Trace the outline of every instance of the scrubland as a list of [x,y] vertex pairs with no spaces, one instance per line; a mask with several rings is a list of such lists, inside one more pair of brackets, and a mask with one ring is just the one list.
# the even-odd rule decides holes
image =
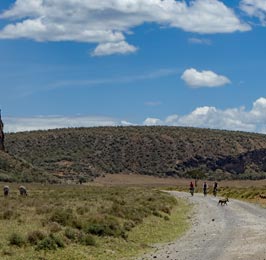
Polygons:
[[183,202],[179,201],[167,194],[152,188],[128,187],[87,186],[83,185],[47,185],[33,184],[27,185],[29,192],[28,197],[19,197],[16,184],[10,185],[11,192],[8,197],[0,196],[0,259],[102,259],[127,259],[140,253],[150,249],[151,245],[155,243],[169,241],[181,235],[188,227],[187,217],[189,210],[188,205]]
[[[10,184],[11,193],[8,197],[0,196],[0,259],[7,259],[102,259],[129,259],[152,249],[152,245],[173,240],[185,233],[190,225],[189,221],[192,207],[185,201],[179,200],[160,190],[167,189],[183,191],[187,191],[189,179],[167,179],[135,175],[109,175],[104,178],[99,178],[92,184],[84,185],[26,184],[30,194],[26,197],[19,196],[18,189],[19,184]],[[261,181],[227,181],[219,182],[219,188],[218,197],[229,197],[261,204],[266,206],[266,200],[259,197],[266,192],[266,181]],[[202,181],[198,181],[198,192],[201,192]],[[211,185],[209,181],[209,196],[211,196]]]
[[[168,176],[216,179],[266,179],[266,142],[265,135],[250,133],[181,127],[155,126],[151,127],[145,126],[133,127],[110,127],[74,128],[6,134],[6,148],[10,155],[24,160],[32,166],[63,180],[77,180],[88,181],[105,174],[113,173],[137,173],[143,175],[148,175],[164,177]],[[29,181],[25,179],[19,181]]]

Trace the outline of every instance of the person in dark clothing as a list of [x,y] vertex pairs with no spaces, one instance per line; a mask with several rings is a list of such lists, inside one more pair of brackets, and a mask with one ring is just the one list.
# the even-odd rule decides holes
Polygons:
[[194,186],[193,182],[190,182],[190,186],[189,189],[192,196],[194,195]]
[[203,188],[203,192],[204,196],[207,196],[208,188],[208,184],[205,182],[204,181]]
[[218,183],[216,182],[214,182],[213,189],[213,195],[216,197],[218,190]]

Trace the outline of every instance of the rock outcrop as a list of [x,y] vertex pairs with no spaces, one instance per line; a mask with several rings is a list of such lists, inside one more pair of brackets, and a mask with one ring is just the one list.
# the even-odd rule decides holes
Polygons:
[[1,109],[0,112],[0,150],[3,151],[5,150],[4,141],[4,133],[3,128],[4,130],[4,126],[1,116]]

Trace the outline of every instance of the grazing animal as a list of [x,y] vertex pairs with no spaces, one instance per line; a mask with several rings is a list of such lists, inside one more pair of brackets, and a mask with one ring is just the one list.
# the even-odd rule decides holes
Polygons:
[[261,199],[266,199],[266,195],[265,194],[261,194],[259,195]]
[[23,196],[27,196],[28,194],[27,195],[27,190],[25,186],[20,186],[19,189],[20,195]]
[[219,200],[217,205],[221,204],[221,207],[223,205],[227,205],[227,202],[229,202],[229,199],[227,198],[225,199],[221,199]]
[[10,194],[9,193],[10,189],[9,186],[4,186],[3,190],[5,198],[6,197]]

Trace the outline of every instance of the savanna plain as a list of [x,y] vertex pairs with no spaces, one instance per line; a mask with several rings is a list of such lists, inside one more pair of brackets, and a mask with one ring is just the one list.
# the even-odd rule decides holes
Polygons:
[[[21,197],[18,193],[18,184],[11,184],[9,197],[0,196],[0,203],[1,210],[0,217],[1,234],[0,239],[0,253],[1,259],[119,259],[133,259],[137,256],[154,249],[153,245],[172,241],[182,236],[189,229],[193,206],[187,200],[177,199],[163,190],[172,190],[187,191],[189,179],[162,178],[134,175],[115,174],[95,179],[94,183],[81,185],[67,184],[62,185],[53,184],[26,184],[29,192],[28,197]],[[219,197],[237,198],[259,204],[265,207],[266,203],[259,195],[264,194],[266,189],[266,180],[258,181],[225,181],[219,183]]]

